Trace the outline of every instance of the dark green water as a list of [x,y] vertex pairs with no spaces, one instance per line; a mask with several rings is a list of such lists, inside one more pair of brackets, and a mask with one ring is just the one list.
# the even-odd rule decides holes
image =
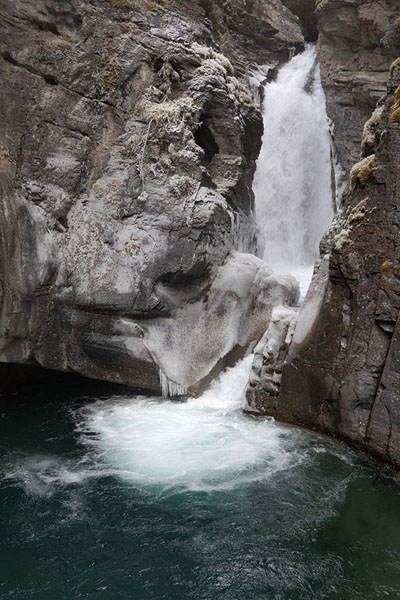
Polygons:
[[228,600],[367,599],[400,598],[400,483],[393,474],[356,453],[320,437],[242,415],[236,402],[230,400],[226,392],[214,409],[212,394],[197,402],[177,403],[122,397],[96,399],[72,390],[1,397],[1,480],[0,499],[1,523],[0,598],[51,600],[79,598],[157,600],[221,599]]

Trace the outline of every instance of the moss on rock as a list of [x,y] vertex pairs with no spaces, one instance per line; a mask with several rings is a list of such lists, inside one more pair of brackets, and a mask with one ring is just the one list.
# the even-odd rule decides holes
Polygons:
[[351,172],[351,185],[353,189],[358,182],[364,188],[373,176],[373,168],[375,160],[375,153],[374,155],[369,156],[358,163],[354,166]]
[[380,107],[376,108],[371,117],[366,123],[364,127],[363,133],[362,146],[362,151],[366,153],[374,148],[376,141],[376,134],[382,115],[384,109],[384,105]]
[[390,122],[393,123],[399,123],[400,125],[400,107],[396,110],[394,110],[390,116]]
[[394,275],[399,278],[400,278],[400,265],[398,265],[391,261],[385,261],[381,267],[381,271],[383,275],[388,275],[393,271]]
[[389,72],[390,77],[393,77],[397,68],[400,70],[400,57],[399,57],[391,64]]

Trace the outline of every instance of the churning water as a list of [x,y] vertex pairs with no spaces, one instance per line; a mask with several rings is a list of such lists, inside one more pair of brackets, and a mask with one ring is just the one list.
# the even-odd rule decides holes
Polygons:
[[254,182],[256,217],[259,234],[259,252],[277,272],[289,272],[299,279],[303,293],[310,280],[314,261],[317,257],[320,239],[333,217],[333,199],[331,185],[331,142],[328,119],[325,106],[325,97],[321,82],[316,47],[310,44],[303,53],[296,56],[280,70],[276,80],[265,85],[263,106],[264,116],[264,137]]
[[252,360],[250,355],[234,368],[228,370],[199,398],[191,398],[184,402],[168,401],[158,398],[116,399],[92,404],[81,412],[78,428],[82,435],[81,440],[95,456],[100,457],[103,468],[114,468],[116,473],[128,483],[138,485],[155,486],[164,492],[181,490],[208,491],[229,490],[240,485],[257,481],[288,466],[298,459],[293,445],[293,452],[283,451],[280,442],[281,430],[271,424],[267,431],[262,421],[243,418],[241,409],[243,392],[249,377]]
[[249,367],[249,358],[225,374],[198,400],[172,401],[123,395],[97,398],[72,390],[56,390],[1,398],[0,571],[0,598],[55,600],[80,598],[152,600],[294,600],[359,598],[365,600],[400,597],[400,483],[392,474],[363,457],[322,437],[241,414],[242,394]]

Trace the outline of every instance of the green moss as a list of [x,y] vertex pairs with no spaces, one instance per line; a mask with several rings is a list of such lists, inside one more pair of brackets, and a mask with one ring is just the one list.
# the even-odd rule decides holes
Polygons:
[[399,123],[399,128],[400,126],[400,87],[399,85],[395,92],[394,110],[393,111],[390,116],[390,122],[393,123]]
[[390,122],[393,123],[399,123],[399,127],[400,125],[400,106],[397,110],[393,110],[395,111],[390,115]]
[[380,123],[384,108],[384,106],[376,108],[371,116],[364,126],[362,143],[363,151],[366,148],[371,149],[375,146],[377,129]]
[[385,261],[382,266],[381,269],[382,274],[385,275],[389,274],[390,272],[394,267],[395,266],[393,262],[389,261]]
[[393,271],[394,275],[398,278],[400,278],[400,265],[397,265],[391,261],[385,261],[381,267],[381,271],[383,275],[387,275]]
[[400,109],[400,85],[399,85],[395,92],[395,103],[394,108],[396,111],[399,107]]

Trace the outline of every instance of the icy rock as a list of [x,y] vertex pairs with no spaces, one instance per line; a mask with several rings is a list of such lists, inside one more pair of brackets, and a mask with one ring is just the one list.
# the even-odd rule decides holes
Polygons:
[[276,277],[266,263],[252,255],[232,252],[218,270],[209,290],[207,298],[185,306],[175,311],[170,318],[156,319],[144,326],[146,332],[144,340],[151,355],[169,381],[181,386],[193,394],[198,393],[217,369],[230,364],[253,349],[268,326],[274,307],[296,301],[298,297],[298,283],[290,276]]
[[272,312],[269,327],[255,349],[251,375],[245,393],[245,400],[244,411],[253,413],[273,415],[279,395],[283,366],[287,357],[298,317],[298,307],[276,306]]

